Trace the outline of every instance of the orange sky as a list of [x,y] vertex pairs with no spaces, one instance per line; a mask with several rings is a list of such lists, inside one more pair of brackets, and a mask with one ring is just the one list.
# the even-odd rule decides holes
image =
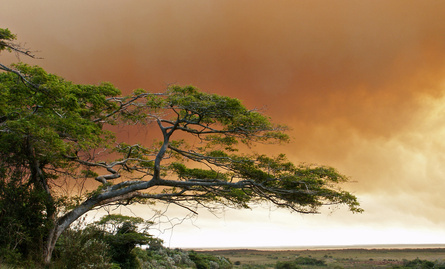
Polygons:
[[[21,0],[4,3],[0,11],[0,27],[10,28],[27,47],[37,50],[43,59],[32,62],[77,83],[95,83],[108,80],[126,92],[139,87],[160,92],[170,84],[191,84],[205,91],[227,95],[241,99],[250,107],[264,108],[276,122],[290,125],[293,139],[291,145],[271,149],[272,153],[284,152],[295,162],[303,161],[334,166],[357,182],[346,186],[360,198],[366,213],[354,215],[340,211],[329,215],[306,216],[266,210],[229,212],[221,219],[202,213],[199,218],[177,227],[168,242],[176,246],[213,246],[224,241],[221,245],[290,245],[392,243],[445,243],[445,155],[445,1],[429,0],[418,1],[402,0],[335,1],[323,0],[304,1],[216,0],[126,1],[108,0],[87,1]],[[270,235],[259,240],[258,233]],[[222,238],[209,243],[208,237],[218,238]],[[187,238],[192,230],[194,240]]]

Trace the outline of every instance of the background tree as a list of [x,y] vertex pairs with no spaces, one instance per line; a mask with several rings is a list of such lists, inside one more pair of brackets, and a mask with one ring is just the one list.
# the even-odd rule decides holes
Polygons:
[[110,246],[105,241],[103,231],[89,224],[86,228],[79,225],[74,225],[64,231],[57,243],[55,248],[53,261],[50,268],[71,269],[80,269],[87,268],[102,269],[121,268],[112,263],[112,259],[110,255]]
[[[0,139],[1,181],[9,182],[18,174],[23,186],[41,192],[44,220],[52,223],[44,238],[43,252],[44,262],[49,263],[57,240],[61,234],[72,223],[86,212],[104,205],[117,204],[147,203],[157,201],[179,205],[194,212],[197,204],[205,207],[226,206],[237,208],[247,208],[252,204],[267,202],[301,213],[316,213],[322,205],[345,204],[353,212],[361,212],[355,196],[339,188],[339,184],[349,179],[331,167],[293,164],[283,155],[272,157],[252,152],[254,143],[287,143],[286,127],[274,124],[257,110],[249,110],[237,99],[202,92],[191,86],[171,86],[164,92],[154,94],[140,89],[124,97],[120,91],[107,82],[97,85],[79,85],[52,74],[48,74],[42,68],[19,64],[10,67],[1,66],[5,72],[0,74]],[[118,141],[109,127],[113,125],[126,126],[145,126],[153,133],[158,134],[158,141],[151,143],[144,141],[133,144]],[[97,189],[74,196],[69,191],[62,195],[61,187],[96,182]]]
[[100,221],[83,225],[76,225],[64,231],[56,245],[55,253],[56,259],[56,265],[61,268],[112,268],[113,266],[117,268],[141,268],[136,256],[133,250],[140,245],[157,245],[163,242],[159,239],[154,238],[146,231],[153,223],[144,221],[142,218],[111,214],[102,217]]
[[142,218],[111,214],[105,216],[98,222],[94,223],[94,226],[98,227],[104,235],[103,237],[105,242],[110,246],[110,251],[113,262],[119,264],[121,268],[139,268],[135,253],[132,252],[136,246],[145,245],[149,246],[162,244],[161,240],[152,237],[148,232],[149,227],[154,223],[144,221]]

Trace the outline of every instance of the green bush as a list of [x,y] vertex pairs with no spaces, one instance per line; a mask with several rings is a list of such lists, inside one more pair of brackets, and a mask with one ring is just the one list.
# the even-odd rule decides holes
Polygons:
[[325,261],[316,259],[315,258],[305,257],[297,257],[295,261],[296,264],[307,265],[323,266],[327,266],[326,265]]
[[299,269],[300,267],[293,261],[278,261],[276,264],[275,268],[278,269]]
[[316,258],[304,257],[299,257],[292,261],[281,261],[277,262],[275,268],[278,269],[294,269],[301,268],[297,265],[301,265],[320,266],[327,266],[325,262],[326,261],[315,259]]
[[103,241],[98,230],[90,228],[80,230],[75,230],[69,229],[60,238],[56,247],[55,254],[56,259],[55,260],[52,267],[58,269],[85,268],[106,269],[117,268],[111,262],[111,257],[109,254],[109,245]]
[[16,249],[12,249],[8,247],[2,247],[4,248],[0,248],[0,264],[7,264],[12,265],[19,264],[19,262],[22,258],[22,256],[20,252]]
[[160,247],[158,247],[153,249],[151,248],[144,250],[137,248],[134,251],[138,260],[140,264],[142,269],[177,268],[194,268],[195,266],[188,256],[188,252],[178,249],[171,249]]
[[417,259],[410,261],[407,262],[403,265],[410,268],[420,268],[425,269],[430,268],[434,268],[434,262],[429,261],[425,260],[421,260],[417,258]]
[[401,266],[394,266],[391,268],[398,269],[409,269],[413,268],[420,269],[427,269],[431,268],[438,269],[445,269],[445,264],[441,263],[443,262],[437,262],[439,261],[434,262],[426,260],[421,260],[418,258],[415,259],[410,261],[404,260],[403,265]]
[[233,268],[233,266],[231,262],[227,259],[223,257],[214,256],[209,254],[206,254],[198,253],[194,251],[190,251],[189,254],[190,259],[195,263],[197,269],[228,269]]

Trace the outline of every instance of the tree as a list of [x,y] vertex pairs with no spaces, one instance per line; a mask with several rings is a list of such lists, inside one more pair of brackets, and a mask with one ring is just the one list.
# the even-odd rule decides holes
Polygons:
[[43,243],[45,237],[50,229],[52,223],[46,217],[44,213],[45,209],[45,194],[39,190],[34,188],[30,188],[20,180],[19,175],[12,175],[7,183],[4,177],[2,174],[0,181],[0,261],[7,262],[14,262],[14,260],[33,259],[42,255],[37,251]]
[[110,254],[110,247],[103,239],[104,236],[102,231],[95,227],[90,225],[86,227],[82,227],[79,225],[73,225],[76,227],[70,227],[62,234],[57,242],[54,252],[52,266],[49,268],[59,268],[74,269],[83,268],[106,269],[114,268]]
[[111,214],[103,216],[100,221],[95,222],[84,225],[77,225],[66,230],[61,236],[56,245],[55,253],[56,263],[57,267],[64,268],[111,268],[113,263],[123,268],[140,268],[134,249],[139,245],[147,245],[151,246],[161,244],[162,240],[154,238],[146,231],[153,223],[145,221],[142,218]]
[[131,251],[138,245],[158,245],[162,243],[161,240],[153,238],[146,230],[154,223],[144,221],[142,218],[111,214],[105,216],[98,222],[94,224],[97,227],[104,233],[104,240],[110,247],[111,256],[114,262],[119,264],[123,268],[138,268],[138,263],[135,254]]
[[[128,95],[124,95],[109,82],[98,85],[80,85],[46,72],[42,68],[19,63],[10,67],[0,66],[6,72],[0,73],[0,179],[7,183],[16,175],[20,175],[21,184],[42,194],[44,220],[52,223],[42,246],[44,262],[49,264],[56,241],[64,230],[86,212],[105,205],[143,203],[157,201],[179,205],[195,212],[193,205],[200,205],[210,208],[217,205],[238,208],[248,208],[253,204],[266,202],[301,213],[316,213],[322,205],[346,204],[352,212],[361,212],[356,196],[339,188],[339,184],[349,179],[331,167],[310,165],[294,165],[282,154],[276,157],[251,152],[255,143],[287,143],[286,126],[274,125],[269,118],[256,110],[249,110],[237,99],[202,92],[191,86],[171,86],[165,92],[153,93],[139,89]],[[159,140],[149,144],[144,141],[132,144],[119,141],[110,126],[147,126],[159,133]],[[97,189],[74,197],[70,192],[63,196],[60,187],[94,181],[98,183]],[[11,35],[2,35],[0,40],[11,40]],[[2,45],[4,49],[11,46]]]

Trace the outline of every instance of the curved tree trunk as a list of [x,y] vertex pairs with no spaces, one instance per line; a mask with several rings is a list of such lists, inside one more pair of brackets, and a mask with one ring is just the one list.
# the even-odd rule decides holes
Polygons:
[[56,243],[62,233],[75,221],[84,214],[93,208],[96,203],[97,205],[98,199],[91,198],[63,216],[54,221],[54,227],[50,231],[46,240],[45,245],[43,251],[43,260],[45,265],[49,265],[51,261],[53,252],[55,248]]
[[94,197],[92,197],[87,200],[71,211],[59,218],[54,220],[54,227],[50,231],[46,240],[43,252],[43,260],[45,265],[49,265],[51,261],[52,255],[57,241],[62,233],[76,220],[96,206],[102,204],[100,203],[105,203],[126,198],[129,198],[128,193],[134,190],[134,185],[133,188],[127,188],[126,187],[127,191],[121,189],[117,191],[111,192],[107,192]]

